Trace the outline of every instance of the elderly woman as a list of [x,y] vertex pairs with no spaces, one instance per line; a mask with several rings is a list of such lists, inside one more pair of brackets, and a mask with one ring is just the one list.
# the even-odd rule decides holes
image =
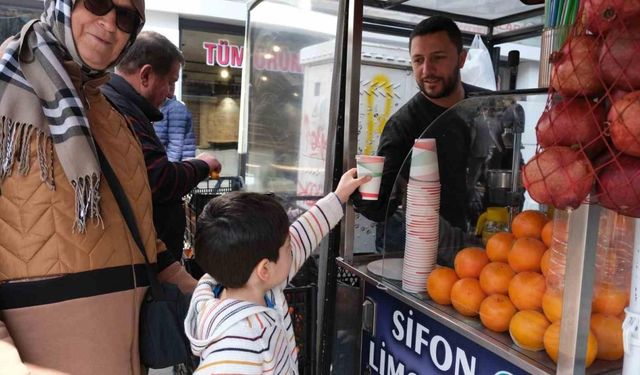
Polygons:
[[177,263],[171,263],[153,229],[151,196],[140,145],[124,118],[102,96],[98,87],[109,79],[108,69],[116,64],[133,41],[144,23],[144,0],[45,0],[45,10],[40,20],[28,22],[18,35],[6,41],[0,49],[0,249],[0,374],[40,373],[99,374],[139,374],[141,370],[138,349],[138,319],[141,301],[148,284],[144,260],[130,233],[98,162],[97,147],[104,153],[128,198],[150,262],[157,262],[160,280],[174,282],[187,292],[196,284]]

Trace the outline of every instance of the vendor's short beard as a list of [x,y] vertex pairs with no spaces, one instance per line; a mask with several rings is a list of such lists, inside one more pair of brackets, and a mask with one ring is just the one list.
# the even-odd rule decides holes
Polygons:
[[443,85],[442,90],[438,93],[434,94],[430,94],[424,89],[425,83],[421,81],[417,82],[420,90],[425,96],[431,99],[438,99],[446,97],[450,95],[456,90],[457,86],[460,81],[460,69],[456,67],[450,75],[443,80]]

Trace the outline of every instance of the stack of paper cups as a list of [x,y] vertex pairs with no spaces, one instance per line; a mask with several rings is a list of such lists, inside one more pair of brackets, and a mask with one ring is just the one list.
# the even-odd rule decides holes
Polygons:
[[427,278],[430,272],[435,268],[437,257],[439,231],[438,230],[440,201],[440,192],[439,173],[435,139],[417,139],[415,143],[412,152],[409,180],[407,188],[406,223],[406,237],[402,283],[402,288],[409,292],[424,292]]

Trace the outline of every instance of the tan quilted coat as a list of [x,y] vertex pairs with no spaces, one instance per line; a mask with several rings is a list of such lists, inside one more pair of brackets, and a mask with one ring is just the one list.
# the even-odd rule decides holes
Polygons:
[[[33,137],[30,160],[32,165],[26,177],[14,172],[0,187],[0,286],[32,283],[36,280],[53,281],[61,276],[83,272],[89,275],[100,270],[127,267],[144,262],[130,234],[104,177],[100,183],[102,226],[88,223],[85,235],[72,233],[74,221],[74,192],[54,154],[55,190],[51,190],[42,182]],[[121,290],[33,306],[5,309],[1,311],[0,340],[15,345],[21,361],[71,374],[140,374],[137,334],[140,302],[146,288],[133,284]],[[152,203],[143,156],[139,143],[123,117],[112,108],[96,87],[105,80],[84,83],[87,110],[93,136],[111,164],[129,198],[151,262],[156,260],[156,239],[152,219]],[[20,373],[21,364],[14,368],[4,362],[3,358],[12,355],[10,346],[0,345],[0,373]],[[170,278],[183,271],[176,271],[177,262],[159,275],[161,279]],[[79,76],[75,63],[66,66],[77,85]],[[54,289],[53,293],[65,293]]]

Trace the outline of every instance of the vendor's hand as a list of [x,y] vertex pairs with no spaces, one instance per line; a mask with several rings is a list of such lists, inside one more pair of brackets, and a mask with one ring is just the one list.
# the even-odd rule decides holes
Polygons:
[[346,203],[350,195],[361,185],[371,180],[372,177],[368,175],[356,178],[357,172],[356,168],[352,168],[343,174],[335,190],[335,193],[342,203]]
[[474,189],[469,193],[468,200],[468,208],[469,214],[474,215],[479,215],[484,209],[482,200],[483,198],[482,193]]
[[213,154],[208,152],[201,152],[196,158],[205,162],[208,164],[210,172],[220,173],[222,167],[221,164]]

